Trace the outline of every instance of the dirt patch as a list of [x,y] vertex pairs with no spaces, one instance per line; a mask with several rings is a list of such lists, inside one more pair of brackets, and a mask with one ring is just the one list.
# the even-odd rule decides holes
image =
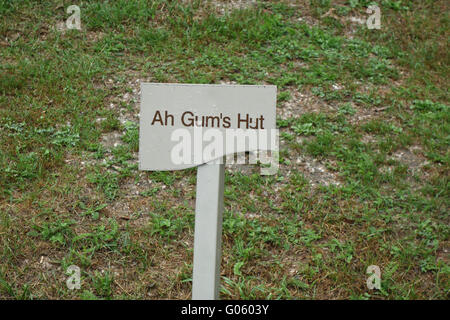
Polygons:
[[123,144],[121,138],[123,134],[119,133],[121,132],[114,131],[102,135],[101,140],[102,145],[107,149],[111,149],[118,146]]
[[87,31],[86,33],[86,37],[88,41],[95,42],[101,40],[104,36],[105,34],[103,32],[99,31],[98,32],[92,31]]
[[254,6],[257,4],[256,0],[237,0],[221,1],[217,1],[215,0],[208,3],[209,4],[216,9],[216,12],[221,15],[229,14],[232,11],[238,9],[246,9]]
[[288,88],[291,98],[284,102],[283,101],[278,109],[277,107],[277,113],[282,119],[295,118],[303,114],[313,112],[329,112],[337,109],[313,94],[308,90],[302,90],[301,92],[295,88]]
[[427,164],[427,160],[424,156],[420,154],[422,149],[419,145],[415,145],[408,149],[401,149],[395,152],[392,156],[393,159],[399,161],[399,162],[408,166],[409,170],[415,173],[421,170],[422,167]]
[[[119,88],[123,88],[120,92],[125,92],[121,94],[108,97],[105,102],[109,109],[113,110],[117,114],[117,118],[122,126],[129,122],[137,124],[139,120],[140,87],[140,83],[148,80],[137,78],[133,78],[123,87],[123,84],[110,78],[111,79],[106,80],[104,84],[98,84],[97,86],[110,89],[111,90]],[[101,144],[108,150],[123,144],[122,138],[125,132],[116,130],[111,132],[106,133],[101,136]],[[97,118],[96,122],[100,123],[106,120],[106,118]]]
[[301,155],[296,158],[295,168],[303,174],[305,178],[309,181],[312,187],[316,187],[321,185],[324,186],[334,185],[338,186],[342,184],[341,183],[337,174],[328,169],[324,163],[320,161],[309,156]]

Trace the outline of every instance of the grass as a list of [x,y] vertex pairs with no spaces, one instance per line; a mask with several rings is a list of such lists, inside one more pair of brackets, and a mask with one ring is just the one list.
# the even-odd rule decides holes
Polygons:
[[[191,290],[196,169],[173,172],[138,172],[138,81],[200,83],[277,84],[277,124],[281,132],[280,170],[276,176],[261,176],[255,173],[258,168],[226,170],[221,298],[234,299],[447,299],[449,294],[449,190],[448,33],[449,27],[448,6],[445,1],[380,1],[383,28],[374,31],[348,21],[349,17],[366,17],[365,10],[371,1],[298,1],[294,7],[284,2],[262,2],[236,9],[224,1],[225,11],[216,2],[134,1],[93,1],[80,3],[82,30],[57,31],[56,25],[67,18],[65,8],[72,3],[0,0],[0,99],[0,299],[189,299]],[[67,290],[65,269],[74,263],[81,268],[81,290]],[[377,264],[381,270],[381,290],[368,290],[366,268]]]

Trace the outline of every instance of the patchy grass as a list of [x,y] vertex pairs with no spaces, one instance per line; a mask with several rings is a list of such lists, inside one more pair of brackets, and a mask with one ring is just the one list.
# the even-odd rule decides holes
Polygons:
[[[0,1],[0,118],[0,299],[146,299],[189,298],[191,289],[195,188],[195,168],[178,172],[139,172],[137,168],[139,81],[202,83],[274,84],[278,86],[277,113],[281,133],[280,172],[267,178],[256,174],[258,168],[228,168],[226,175],[221,297],[227,299],[448,299],[449,289],[449,200],[448,11],[447,1],[380,1],[383,28],[372,30],[350,21],[349,17],[367,17],[365,10],[371,0],[239,3],[191,1],[121,1],[112,2],[92,1],[81,5],[82,30],[60,31],[56,26],[68,17],[60,1]],[[73,263],[81,268],[81,290],[67,290],[65,269]],[[381,290],[366,289],[367,266],[379,265],[382,273]]]

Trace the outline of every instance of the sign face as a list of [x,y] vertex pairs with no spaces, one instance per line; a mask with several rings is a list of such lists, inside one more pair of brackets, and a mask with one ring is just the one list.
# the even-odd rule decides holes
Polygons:
[[256,85],[217,85],[141,83],[141,96],[139,150],[139,169],[156,171],[169,170],[179,170],[200,165],[230,154],[259,150],[273,150],[274,131],[276,131],[276,86]]

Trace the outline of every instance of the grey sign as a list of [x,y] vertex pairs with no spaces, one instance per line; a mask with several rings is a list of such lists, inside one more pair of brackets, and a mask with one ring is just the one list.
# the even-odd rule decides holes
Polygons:
[[141,83],[140,135],[139,140],[139,169],[156,171],[171,170],[179,170],[200,165],[232,153],[265,149],[270,150],[269,138],[263,135],[259,140],[267,140],[260,144],[253,144],[249,142],[244,144],[237,143],[233,148],[226,149],[230,143],[243,136],[252,137],[252,134],[268,131],[276,128],[276,118],[275,114],[276,100],[276,86],[267,85],[216,85]]

